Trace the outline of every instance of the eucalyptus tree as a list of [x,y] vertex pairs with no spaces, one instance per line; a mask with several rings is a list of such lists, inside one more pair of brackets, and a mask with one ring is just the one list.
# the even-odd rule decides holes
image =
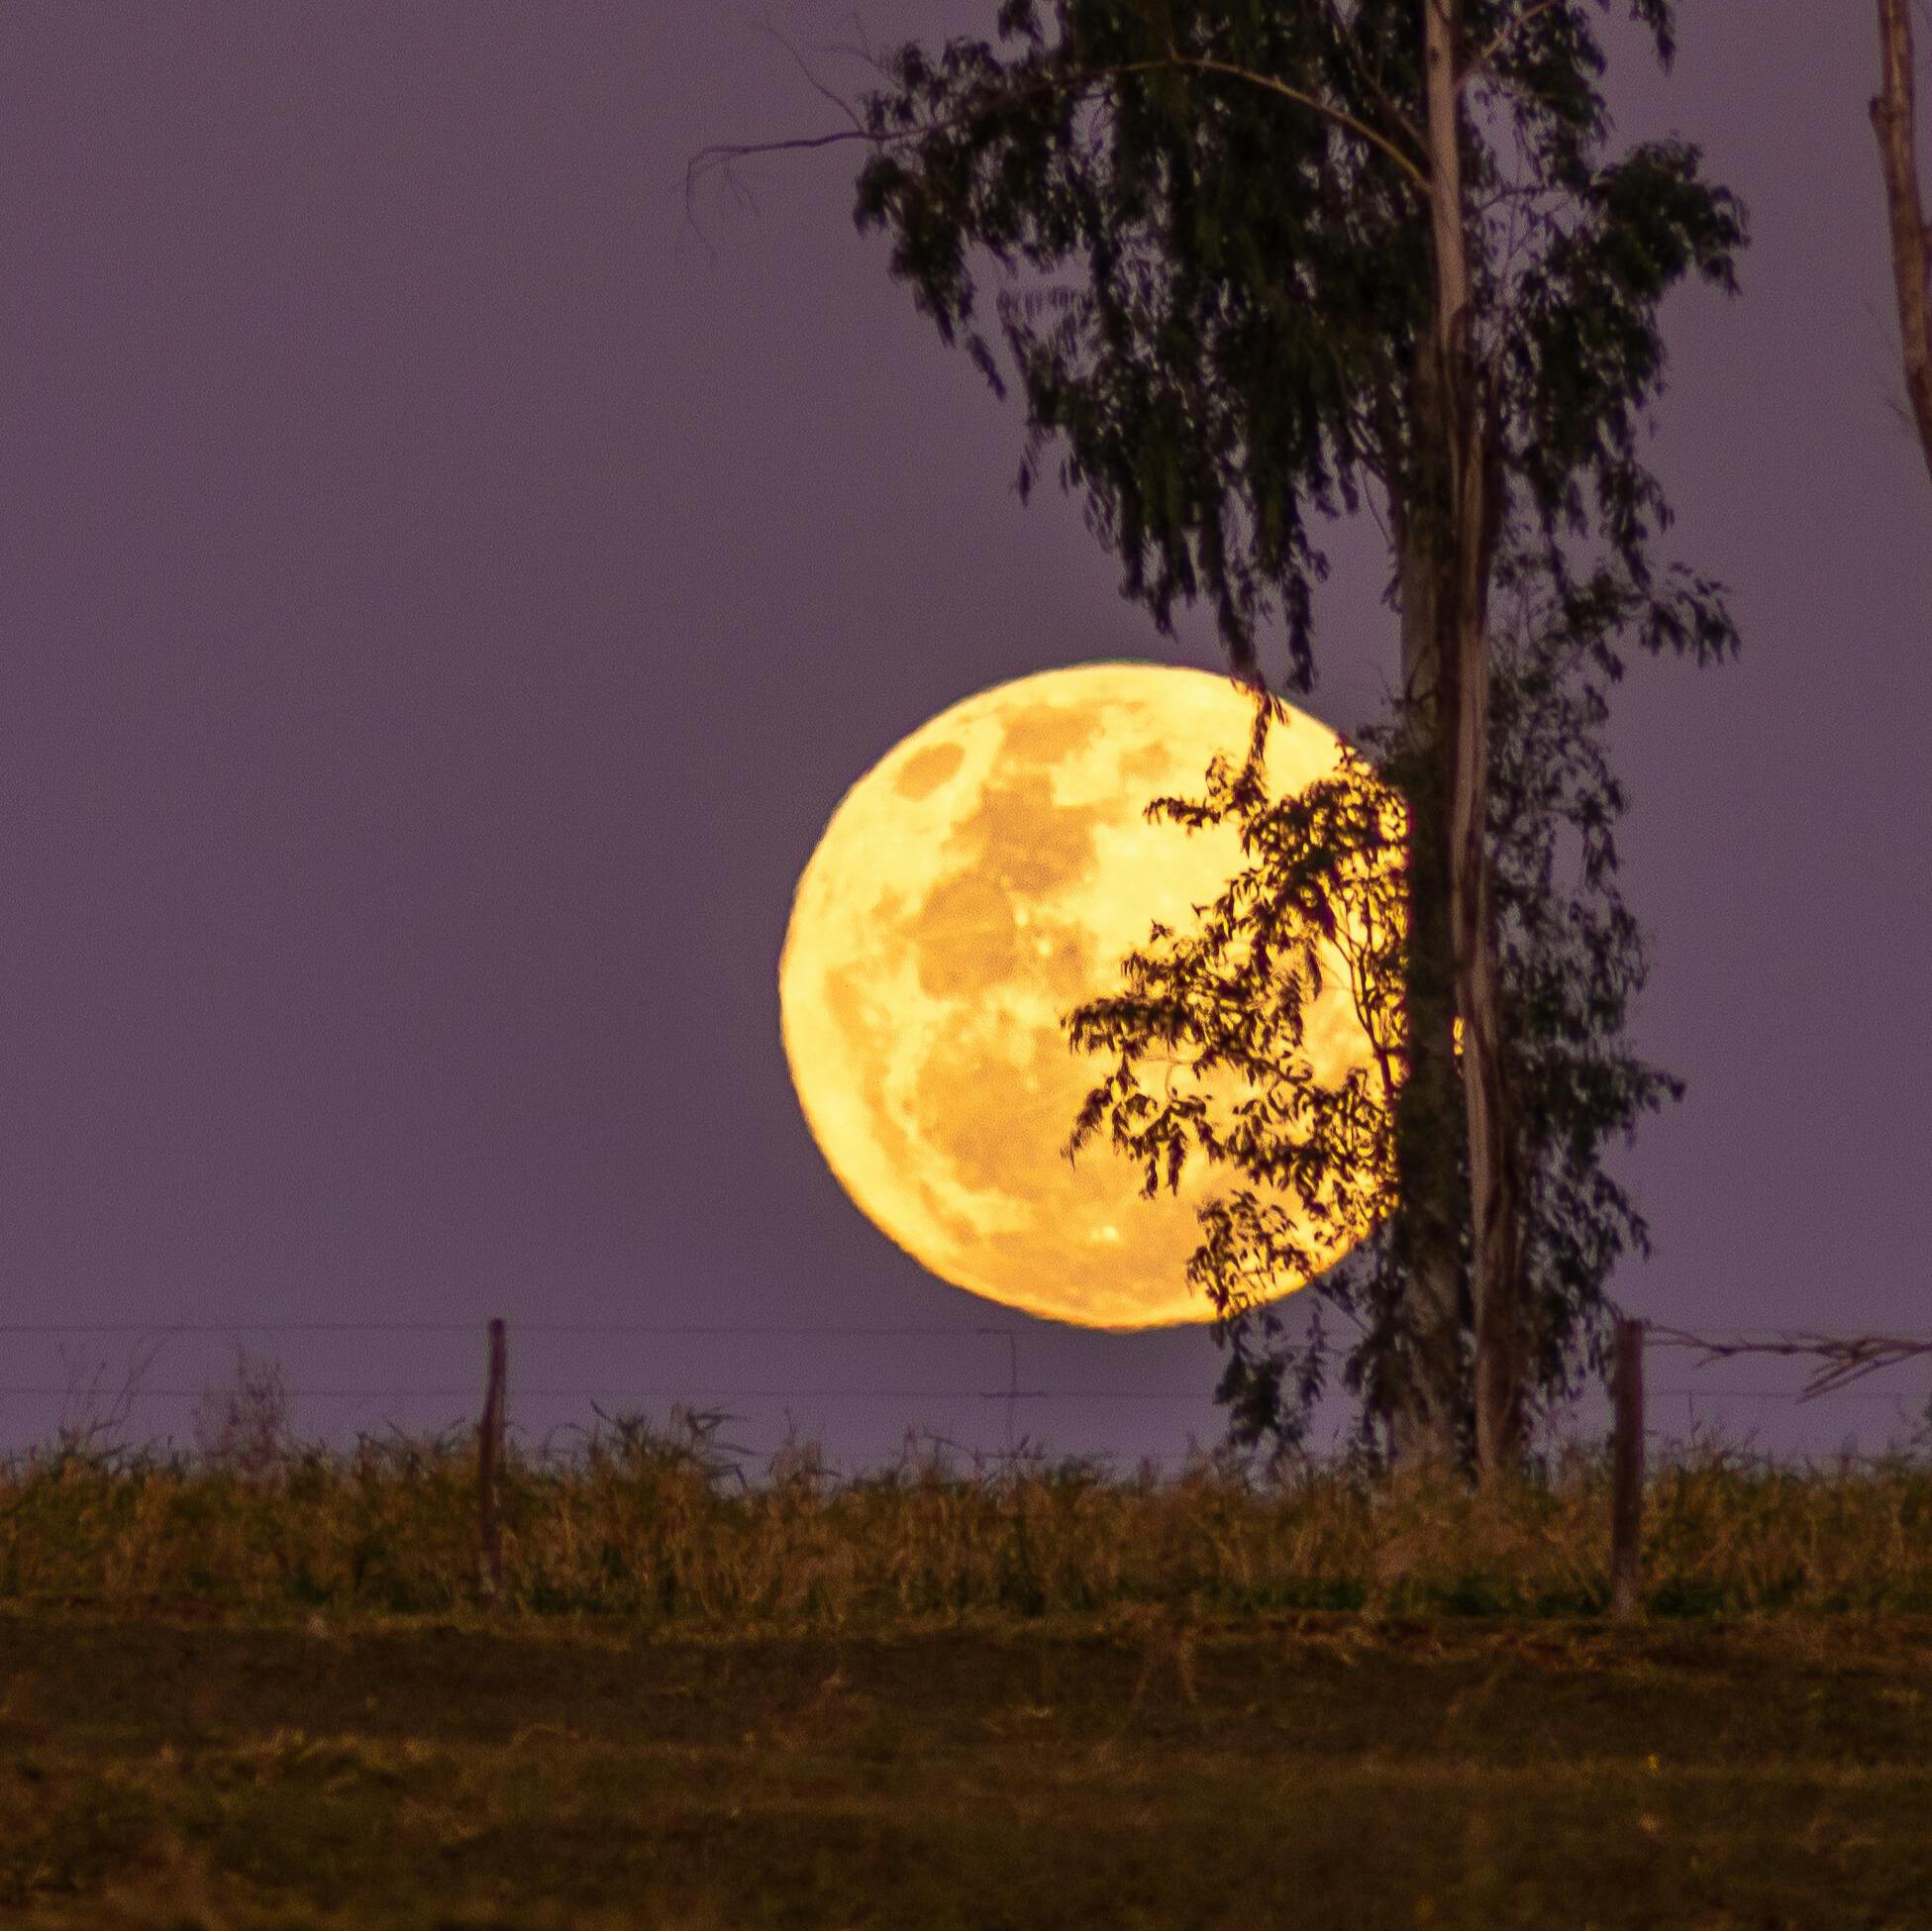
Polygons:
[[1908,0],[1878,0],[1881,83],[1870,109],[1880,149],[1906,386],[1919,441],[1928,468],[1932,473],[1932,224],[1927,221],[1918,175],[1913,36]]
[[[1670,511],[1635,445],[1665,368],[1657,308],[1690,271],[1730,289],[1743,213],[1683,141],[1649,142],[1609,157],[1597,22],[1605,0],[1000,0],[992,36],[899,48],[836,133],[718,153],[861,142],[857,225],[890,235],[890,271],[1002,396],[1018,380],[1030,429],[1018,480],[1025,496],[1057,445],[1061,486],[1083,495],[1090,528],[1122,562],[1122,588],[1169,632],[1175,602],[1209,601],[1235,675],[1265,690],[1257,641],[1277,620],[1288,648],[1284,689],[1305,692],[1313,681],[1313,587],[1327,572],[1317,525],[1366,508],[1383,518],[1400,628],[1402,775],[1409,807],[1403,988],[1408,1073],[1395,1107],[1402,1324],[1411,1340],[1391,1432],[1399,1454],[1453,1456],[1466,1328],[1473,1332],[1476,1461],[1489,1474],[1509,1466],[1522,1439],[1524,1205],[1503,1057],[1495,883],[1486,834],[1490,685],[1487,601],[1504,537],[1532,550],[1567,621],[1613,605],[1642,644],[1717,659],[1737,641],[1718,585],[1650,557]],[[1673,0],[1627,0],[1665,64],[1673,53]],[[976,298],[991,272],[1003,366]]]
[[[994,312],[1027,405],[1024,494],[1058,443],[1062,485],[1084,494],[1090,527],[1121,558],[1124,589],[1169,630],[1175,600],[1210,600],[1236,675],[1260,684],[1257,637],[1277,616],[1286,634],[1290,690],[1312,681],[1312,587],[1326,572],[1315,521],[1381,503],[1400,628],[1410,845],[1404,991],[1410,1070],[1396,1110],[1406,1324],[1415,1337],[1395,1434],[1403,1452],[1449,1456],[1461,1386],[1460,1246],[1471,1244],[1477,1463],[1487,1473],[1509,1466],[1523,1440],[1523,1202],[1503,1063],[1494,877],[1487,843],[1488,595],[1503,535],[1519,526],[1566,612],[1613,601],[1645,644],[1716,658],[1737,641],[1718,585],[1650,558],[1670,511],[1636,450],[1638,423],[1664,372],[1658,304],[1690,271],[1730,288],[1743,212],[1683,141],[1649,142],[1609,158],[1596,0],[1003,0],[992,41],[965,38],[891,54],[851,131],[872,149],[858,177],[857,223],[891,236],[891,271],[1002,395],[1009,380],[975,304],[987,268],[1002,280]],[[1674,49],[1671,0],[1633,0],[1629,10],[1667,64]]]
[[[1356,1330],[1341,1380],[1358,1398],[1355,1450],[1377,1460],[1395,1450],[1412,1376],[1396,1120],[1410,1050],[1403,976],[1409,844],[1400,763],[1413,750],[1395,720],[1365,730],[1332,776],[1285,799],[1269,799],[1262,768],[1271,708],[1263,703],[1244,765],[1211,764],[1205,800],[1157,798],[1148,811],[1189,827],[1236,823],[1246,863],[1190,933],[1154,925],[1148,946],[1123,961],[1125,987],[1076,1007],[1065,1021],[1072,1045],[1117,1054],[1115,1067],[1088,1095],[1066,1149],[1070,1158],[1106,1121],[1115,1152],[1144,1165],[1147,1195],[1199,1157],[1256,1182],[1206,1202],[1188,1278],[1210,1298],[1230,1358],[1216,1396],[1230,1407],[1230,1444],[1298,1450],[1334,1365],[1321,1313],[1332,1308]],[[1514,1162],[1522,1174],[1526,1413],[1549,1412],[1604,1368],[1613,1317],[1603,1284],[1625,1251],[1649,1252],[1648,1226],[1602,1162],[1604,1146],[1684,1086],[1632,1055],[1622,1033],[1648,969],[1640,929],[1617,891],[1616,826],[1626,800],[1607,759],[1608,688],[1623,672],[1617,603],[1561,609],[1535,565],[1518,554],[1499,560],[1503,612],[1492,668],[1487,834],[1493,860]],[[1302,1047],[1302,1012],[1339,955],[1372,1056],[1338,1086],[1320,1080]],[[1265,1298],[1284,1270],[1306,1277],[1314,1251],[1382,1219],[1380,1226],[1309,1285],[1315,1314],[1300,1345],[1283,1339],[1282,1306]],[[1229,1067],[1257,1089],[1219,1130],[1194,1089],[1147,1091],[1143,1067]],[[1467,1377],[1454,1413],[1459,1461],[1473,1459],[1476,1419]],[[1459,1297],[1468,1334],[1472,1253],[1463,1243]]]

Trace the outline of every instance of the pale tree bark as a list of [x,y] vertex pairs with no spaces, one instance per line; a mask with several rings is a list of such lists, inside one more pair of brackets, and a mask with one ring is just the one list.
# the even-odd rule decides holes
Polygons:
[[[1416,468],[1407,491],[1389,490],[1402,601],[1402,669],[1411,749],[1426,749],[1427,785],[1411,800],[1409,936],[1405,979],[1410,1067],[1397,1122],[1410,1358],[1386,1392],[1391,1451],[1397,1461],[1451,1462],[1463,1400],[1460,1297],[1462,1217],[1456,1195],[1456,1157],[1467,1147],[1474,1339],[1474,1427],[1477,1475],[1486,1486],[1516,1471],[1523,1442],[1527,1361],[1522,1245],[1523,1190],[1502,1067],[1501,988],[1487,825],[1489,657],[1486,599],[1502,496],[1497,452],[1497,396],[1474,356],[1473,286],[1460,158],[1462,0],[1423,0],[1426,160],[1422,169],[1374,131],[1304,94],[1219,61],[1170,61],[1259,82],[1370,138],[1400,163],[1427,202],[1435,279],[1432,335],[1419,348],[1410,403]],[[1462,1019],[1460,1081],[1453,1037]]]
[[[1476,362],[1474,302],[1460,156],[1462,0],[1424,0],[1425,162],[1421,169],[1389,147],[1427,202],[1434,273],[1432,333],[1419,347],[1410,399],[1413,466],[1406,489],[1389,489],[1401,594],[1402,668],[1410,746],[1429,774],[1411,798],[1409,933],[1404,982],[1411,1066],[1396,1118],[1410,1359],[1387,1391],[1391,1451],[1397,1460],[1447,1463],[1455,1456],[1457,1417],[1467,1396],[1461,1370],[1461,1226],[1455,1174],[1458,1154],[1467,1148],[1474,1351],[1474,1445],[1478,1477],[1485,1486],[1516,1472],[1524,1436],[1525,1345],[1521,1174],[1502,1067],[1501,988],[1487,824],[1489,655],[1486,603],[1502,499],[1495,381]],[[1178,62],[1254,79],[1220,62]],[[1462,1020],[1460,1081],[1453,1038]]]
[[[1389,507],[1400,580],[1401,663],[1405,727],[1414,776],[1408,796],[1407,930],[1403,961],[1403,998],[1409,1066],[1396,1101],[1396,1155],[1408,1352],[1403,1372],[1389,1376],[1382,1391],[1391,1457],[1397,1464],[1452,1466],[1457,1454],[1457,1421],[1465,1397],[1461,1351],[1461,1217],[1458,1200],[1463,1112],[1453,1047],[1456,983],[1449,888],[1449,848],[1439,717],[1444,696],[1439,551],[1426,510],[1412,511],[1403,493],[1391,487]],[[1425,345],[1412,377],[1418,416],[1427,416],[1435,384],[1434,351]]]
[[1435,289],[1429,393],[1439,467],[1432,492],[1437,525],[1435,632],[1438,662],[1436,725],[1448,799],[1448,887],[1470,1185],[1476,1465],[1484,1486],[1513,1474],[1523,1440],[1521,1230],[1522,1194],[1502,1068],[1501,994],[1492,872],[1487,838],[1489,652],[1486,603],[1502,492],[1495,457],[1496,396],[1476,362],[1474,340],[1474,293],[1462,197],[1459,137],[1462,76],[1458,69],[1461,0],[1424,0],[1426,124]]
[[1881,90],[1869,109],[1879,144],[1884,183],[1906,385],[1928,473],[1932,473],[1932,226],[1928,226],[1921,193],[1916,152],[1913,43],[1908,0],[1878,0],[1881,47]]

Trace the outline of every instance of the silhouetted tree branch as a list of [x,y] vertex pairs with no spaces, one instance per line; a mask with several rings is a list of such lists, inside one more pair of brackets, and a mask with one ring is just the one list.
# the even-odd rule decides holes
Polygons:
[[1646,1322],[1647,1338],[1652,1344],[1690,1347],[1701,1351],[1697,1366],[1745,1355],[1815,1356],[1823,1361],[1797,1398],[1804,1402],[1898,1362],[1932,1355],[1932,1341],[1903,1337],[1873,1336],[1834,1338],[1807,1331],[1789,1331],[1775,1339],[1709,1339]]
[[1885,191],[1905,382],[1928,473],[1932,473],[1932,225],[1928,225],[1920,186],[1916,149],[1914,51],[1909,0],[1878,0],[1881,51],[1881,89],[1869,108],[1878,140]]
[[[1187,1277],[1209,1297],[1231,1359],[1216,1397],[1230,1406],[1230,1447],[1297,1451],[1331,1371],[1323,1312],[1340,1312],[1358,1337],[1342,1360],[1342,1384],[1360,1397],[1356,1450],[1399,1460],[1417,1344],[1406,1315],[1408,1256],[1399,1238],[1397,1096],[1414,1071],[1403,980],[1409,841],[1391,805],[1402,797],[1401,761],[1415,754],[1395,721],[1367,730],[1333,775],[1284,800],[1268,800],[1260,779],[1270,709],[1260,704],[1248,763],[1233,775],[1215,760],[1205,802],[1162,797],[1148,809],[1190,828],[1238,820],[1246,865],[1190,933],[1159,927],[1123,964],[1125,988],[1077,1007],[1063,1021],[1075,1048],[1117,1052],[1117,1066],[1087,1096],[1067,1149],[1071,1155],[1106,1122],[1115,1152],[1143,1165],[1149,1193],[1197,1156],[1254,1183],[1206,1201]],[[1602,1165],[1602,1147],[1684,1089],[1678,1079],[1632,1057],[1621,1031],[1648,969],[1639,929],[1617,894],[1615,829],[1625,802],[1606,751],[1607,687],[1622,671],[1615,644],[1631,605],[1566,612],[1529,556],[1507,552],[1493,675],[1488,831],[1498,897],[1499,968],[1515,1168],[1522,1179],[1524,1418],[1556,1408],[1606,1367],[1615,1312],[1603,1289],[1622,1254],[1649,1251],[1647,1224]],[[1301,1021],[1314,976],[1338,955],[1373,1054],[1371,1068],[1331,1087],[1302,1051]],[[1197,1094],[1140,1088],[1144,1063],[1230,1068],[1267,1095],[1236,1107],[1234,1129],[1217,1131]],[[1315,1307],[1305,1343],[1281,1343],[1286,1302],[1266,1300],[1342,1230],[1374,1230],[1303,1290]],[[1474,1448],[1474,1389],[1466,1375],[1452,1420],[1466,1456]],[[1468,1336],[1473,1248],[1464,1236],[1457,1284]]]

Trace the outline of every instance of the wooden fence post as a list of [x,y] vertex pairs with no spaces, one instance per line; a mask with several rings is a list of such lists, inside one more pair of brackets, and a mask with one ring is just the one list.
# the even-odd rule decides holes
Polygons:
[[502,1565],[496,1491],[497,1473],[502,1459],[506,1363],[505,1322],[499,1317],[488,1322],[488,1365],[485,1400],[479,1431],[479,1583],[486,1600],[495,1601],[502,1588]]
[[1615,1618],[1632,1618],[1641,1613],[1640,1556],[1645,1443],[1643,1376],[1644,1322],[1634,1319],[1620,1319],[1616,1325],[1612,1395],[1614,1406],[1611,1577],[1610,1611]]

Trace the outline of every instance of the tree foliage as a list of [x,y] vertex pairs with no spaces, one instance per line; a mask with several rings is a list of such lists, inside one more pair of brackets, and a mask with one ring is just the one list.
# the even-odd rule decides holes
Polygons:
[[[1609,155],[1597,0],[1002,0],[992,37],[897,51],[856,120],[871,152],[858,178],[856,222],[890,235],[892,271],[1001,396],[1018,383],[1029,429],[1018,483],[1026,496],[1050,462],[1122,567],[1122,588],[1170,633],[1175,602],[1208,601],[1236,674],[1260,687],[1259,638],[1278,622],[1287,646],[1286,690],[1313,684],[1313,588],[1328,572],[1320,526],[1344,513],[1386,510],[1405,684],[1380,770],[1408,803],[1404,1079],[1393,1111],[1400,1213],[1376,1279],[1378,1399],[1407,1404],[1409,1445],[1440,1454],[1459,1319],[1475,1327],[1479,1464],[1495,1474],[1520,1442],[1529,1201],[1508,1153],[1527,1142],[1511,1108],[1538,1105],[1534,1065],[1515,1050],[1504,1078],[1503,981],[1495,923],[1509,914],[1492,802],[1488,705],[1511,701],[1490,665],[1488,599],[1509,578],[1540,585],[1539,635],[1562,637],[1602,670],[1615,640],[1716,660],[1737,643],[1720,586],[1651,553],[1671,514],[1637,442],[1665,369],[1658,306],[1689,274],[1730,289],[1745,228],[1735,197],[1701,179],[1698,150],[1672,139]],[[1307,1126],[1301,1161],[1365,1119],[1366,1096],[1321,1106],[1283,1085]],[[1453,1309],[1458,1223],[1477,1240],[1476,1308]],[[1671,0],[1629,0],[1662,61],[1672,55]],[[1449,1058],[1452,1016],[1471,1045],[1459,1082]],[[1268,1233],[1235,1220],[1221,1240],[1229,1254]],[[1518,1022],[1545,996],[1520,981]],[[1447,1155],[1462,1134],[1463,1192]]]
[[[1219,1387],[1233,1445],[1298,1449],[1336,1365],[1321,1310],[1333,1309],[1355,1330],[1340,1381],[1359,1400],[1355,1449],[1380,1457],[1408,1346],[1395,1186],[1395,1097],[1408,1071],[1402,991],[1408,849],[1398,782],[1402,736],[1391,722],[1366,730],[1330,777],[1282,800],[1267,797],[1261,764],[1271,711],[1263,703],[1244,765],[1210,764],[1205,799],[1157,798],[1147,811],[1191,828],[1234,821],[1246,864],[1189,935],[1161,926],[1122,965],[1127,985],[1064,1016],[1070,1046],[1118,1055],[1113,1070],[1089,1094],[1066,1149],[1070,1158],[1106,1124],[1116,1153],[1144,1164],[1149,1196],[1198,1157],[1235,1169],[1251,1183],[1205,1203],[1187,1277],[1208,1297],[1230,1357]],[[1614,1317],[1604,1284],[1626,1251],[1650,1252],[1646,1222],[1602,1162],[1613,1139],[1631,1140],[1641,1115],[1683,1093],[1682,1081],[1633,1056],[1623,1033],[1648,971],[1641,930],[1618,891],[1615,829],[1626,799],[1607,759],[1608,688],[1624,668],[1614,638],[1568,624],[1541,574],[1518,564],[1504,571],[1509,596],[1495,663],[1488,828],[1496,863],[1509,1081],[1526,1193],[1524,1237],[1533,1412],[1551,1412],[1605,1367]],[[1339,964],[1373,1051],[1373,1069],[1327,1086],[1302,1048],[1305,1005]],[[1235,1108],[1236,1128],[1218,1132],[1196,1092],[1155,1099],[1140,1084],[1143,1065],[1176,1059],[1204,1074],[1219,1067],[1264,1090]],[[1265,1300],[1278,1270],[1305,1276],[1322,1235],[1376,1229],[1309,1287],[1315,1314],[1299,1343],[1284,1339],[1291,1302]],[[1458,1434],[1469,1452],[1474,1417],[1465,1403]],[[1466,1325],[1472,1296],[1466,1241],[1462,1288]],[[1277,1187],[1295,1204],[1292,1214],[1268,1196]]]
[[[1429,314],[1430,252],[1416,187],[1422,87],[1416,0],[1059,0],[1050,27],[1036,0],[1004,0],[995,37],[900,48],[860,109],[873,151],[859,174],[855,221],[891,236],[891,272],[1003,398],[1016,370],[1030,431],[1017,481],[1026,495],[1057,446],[1061,484],[1083,495],[1090,527],[1123,563],[1122,588],[1169,632],[1175,602],[1209,601],[1236,670],[1253,677],[1264,627],[1278,618],[1289,650],[1285,688],[1306,691],[1313,676],[1312,590],[1329,566],[1317,540],[1319,520],[1361,508],[1365,485],[1406,494],[1416,457],[1407,392]],[[1478,66],[1463,160],[1476,249],[1476,354],[1493,381],[1509,515],[1526,518],[1565,596],[1628,604],[1641,643],[1719,657],[1736,639],[1716,585],[1648,556],[1671,511],[1635,445],[1665,369],[1657,306],[1688,272],[1731,289],[1744,215],[1731,193],[1702,181],[1698,149],[1674,139],[1604,155],[1610,117],[1595,83],[1606,63],[1592,21],[1608,0],[1467,0],[1464,29]],[[1668,63],[1675,8],[1666,0],[1632,5]],[[979,284],[990,264],[1006,366],[982,323]]]

